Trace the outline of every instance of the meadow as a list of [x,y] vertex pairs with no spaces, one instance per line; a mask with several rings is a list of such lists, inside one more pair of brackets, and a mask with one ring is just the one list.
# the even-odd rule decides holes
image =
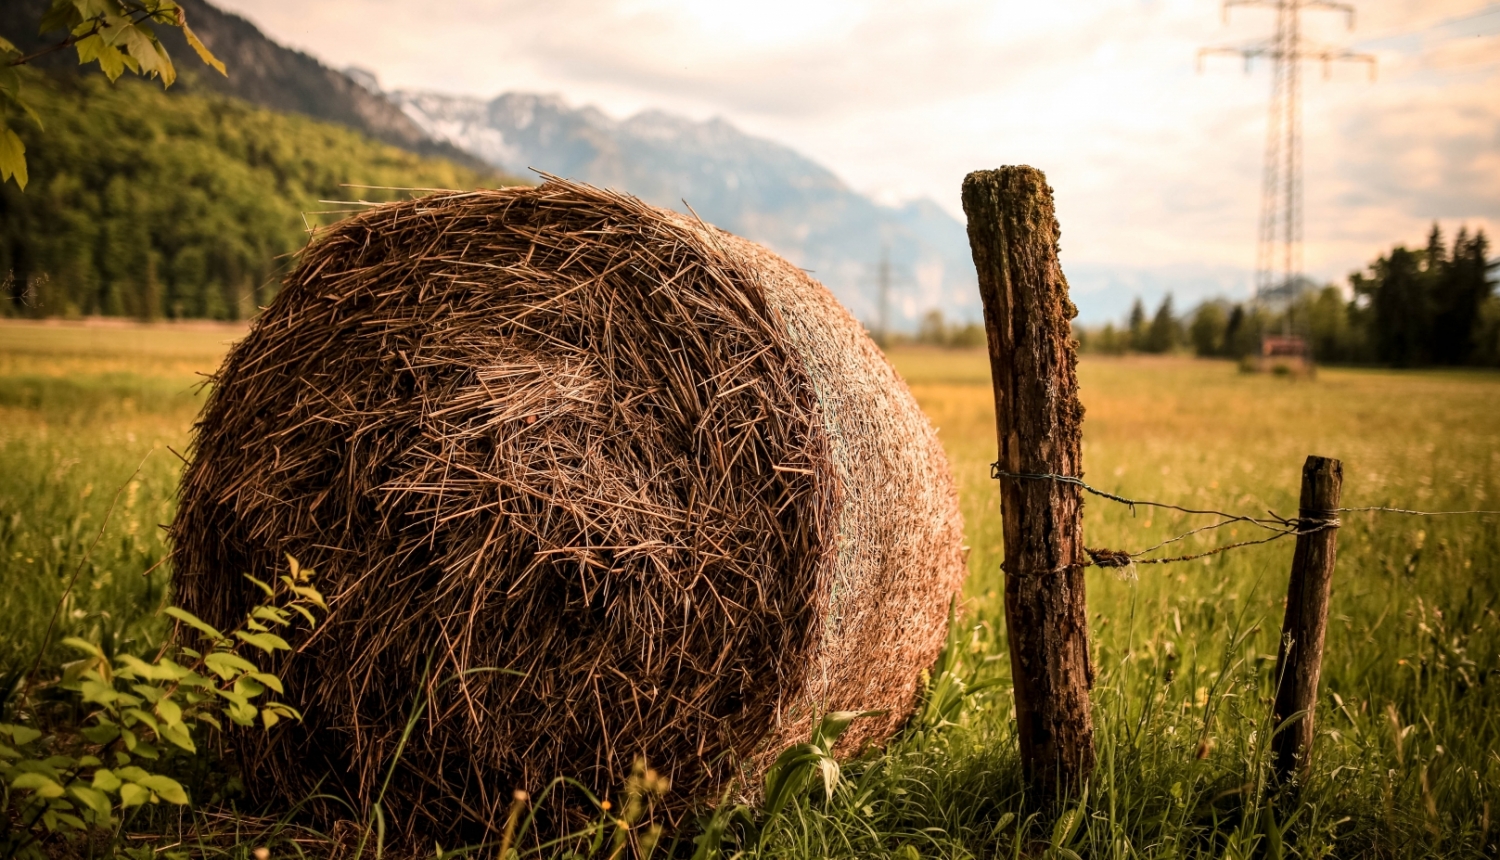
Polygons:
[[[1418,517],[1381,513],[1343,515],[1312,772],[1296,797],[1275,791],[1266,769],[1272,675],[1292,545],[1289,540],[1222,553],[1195,562],[1088,574],[1098,769],[1087,794],[1053,828],[1023,798],[1011,718],[1003,612],[998,494],[988,470],[996,449],[987,359],[979,352],[908,348],[891,355],[943,438],[960,488],[971,568],[965,603],[950,646],[953,684],[893,743],[844,764],[842,785],[828,797],[819,788],[798,799],[746,854],[771,857],[1494,857],[1500,836],[1500,516]],[[0,669],[8,691],[32,662],[67,583],[78,578],[58,614],[56,634],[99,639],[110,651],[153,651],[167,629],[160,611],[171,600],[164,530],[204,379],[242,330],[231,326],[38,324],[0,321]],[[1500,375],[1480,372],[1409,372],[1322,368],[1314,380],[1242,374],[1229,362],[1163,357],[1086,357],[1080,365],[1087,481],[1125,496],[1243,512],[1295,515],[1302,459],[1312,453],[1344,460],[1344,505],[1463,509],[1500,508]],[[1139,550],[1208,522],[1202,517],[1088,499],[1085,538],[1089,546]],[[263,831],[256,836],[199,843],[240,857],[263,842],[277,855],[318,851],[316,843]],[[138,820],[179,841],[212,828],[160,814]],[[1172,545],[1198,551],[1253,535],[1231,528]],[[41,660],[53,667],[68,658],[56,644]]]

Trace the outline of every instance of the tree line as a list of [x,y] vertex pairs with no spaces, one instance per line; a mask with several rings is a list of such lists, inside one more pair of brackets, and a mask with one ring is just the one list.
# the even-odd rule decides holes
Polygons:
[[1304,289],[1285,307],[1273,309],[1261,303],[1211,299],[1179,317],[1169,293],[1151,315],[1137,297],[1124,324],[1074,328],[1082,350],[1110,354],[1132,352],[1161,354],[1189,350],[1198,356],[1242,359],[1260,352],[1262,335],[1288,332],[1305,338],[1317,362],[1380,364],[1402,367],[1432,366],[1500,366],[1500,295],[1495,294],[1494,272],[1500,262],[1490,260],[1488,240],[1482,229],[1471,233],[1460,227],[1450,248],[1435,223],[1423,248],[1398,246],[1350,276],[1348,292],[1332,284]]
[[16,129],[26,142],[31,182],[23,193],[13,182],[0,189],[0,315],[41,316],[111,315],[144,318],[243,319],[270,300],[293,253],[307,243],[309,227],[333,220],[317,211],[341,208],[319,200],[389,200],[402,193],[348,185],[466,189],[508,180],[384,145],[343,127],[261,109],[226,97],[167,93],[126,78],[112,84],[96,77],[55,77],[27,72],[27,100],[47,118],[45,132],[27,124]]

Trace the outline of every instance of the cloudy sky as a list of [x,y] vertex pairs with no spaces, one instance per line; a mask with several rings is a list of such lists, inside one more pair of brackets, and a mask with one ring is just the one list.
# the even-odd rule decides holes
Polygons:
[[[1226,24],[1217,0],[933,0],[898,2],[859,0],[441,0],[219,0],[278,39],[339,66],[356,65],[375,71],[384,86],[489,96],[513,90],[555,93],[618,117],[656,107],[698,118],[724,117],[747,131],[785,143],[827,165],[854,187],[889,203],[926,195],[959,216],[958,187],[967,170],[1022,162],[1042,168],[1056,190],[1063,233],[1063,256],[1088,317],[1114,312],[1136,292],[1150,298],[1170,287],[1186,302],[1216,291],[1246,294],[1251,280],[1270,69],[1225,57],[1194,67],[1198,47],[1249,44],[1270,34],[1272,10],[1235,7]],[[1395,242],[1419,243],[1435,219],[1451,232],[1463,223],[1494,235],[1500,222],[1500,4],[1465,0],[1355,0],[1359,11],[1352,32],[1341,15],[1308,10],[1305,27],[1311,40],[1377,55],[1377,80],[1358,64],[1305,70],[1306,260],[1309,274],[1338,281]]]

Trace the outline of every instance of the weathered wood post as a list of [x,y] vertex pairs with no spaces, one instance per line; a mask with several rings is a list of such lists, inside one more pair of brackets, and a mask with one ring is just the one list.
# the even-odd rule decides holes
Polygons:
[[1080,434],[1083,409],[1077,397],[1076,360],[1069,321],[1076,315],[1058,259],[1059,230],[1050,189],[1042,172],[1025,165],[970,173],[963,182],[962,199],[983,304],[996,406],[1004,548],[1006,620],[1014,681],[1019,745],[1026,778],[1046,801],[1081,788],[1092,772],[1094,757],[1089,691],[1094,678],[1088,654],[1081,488],[1057,480],[1013,477],[1020,475],[1082,476]]
[[[1273,712],[1273,723],[1281,730],[1272,739],[1273,764],[1278,777],[1284,781],[1308,766],[1314,738],[1314,722],[1336,550],[1342,471],[1340,460],[1309,455],[1303,467],[1299,506],[1298,529],[1275,675],[1278,685]],[[1299,714],[1298,722],[1280,729],[1283,723]]]

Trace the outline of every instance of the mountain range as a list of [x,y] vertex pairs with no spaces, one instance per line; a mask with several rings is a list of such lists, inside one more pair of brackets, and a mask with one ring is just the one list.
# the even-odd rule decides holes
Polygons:
[[[882,205],[851,189],[830,170],[786,146],[745,133],[721,118],[697,121],[658,111],[645,111],[619,121],[592,107],[572,107],[558,96],[510,92],[489,100],[427,92],[396,91],[385,94],[433,138],[450,143],[513,175],[529,169],[629,192],[652,204],[692,212],[712,224],[767,245],[824,282],[854,314],[874,327],[879,322],[878,267],[883,254],[890,263],[889,320],[893,328],[910,328],[921,313],[937,307],[950,319],[978,319],[979,307],[964,226],[929,199],[895,207]],[[373,75],[353,72],[373,87]]]
[[[767,245],[826,284],[856,316],[875,328],[881,321],[880,260],[888,261],[888,321],[892,329],[911,329],[923,312],[937,308],[950,320],[978,320],[980,311],[964,226],[929,199],[889,207],[851,189],[830,169],[782,144],[745,133],[721,118],[697,121],[658,111],[645,111],[622,120],[589,106],[574,107],[558,96],[511,92],[489,99],[428,92],[383,91],[372,74],[356,69],[336,71],[309,55],[278,44],[245,19],[200,0],[177,0],[199,37],[230,69],[225,78],[199,65],[179,31],[158,27],[164,45],[178,61],[180,77],[173,91],[205,91],[234,97],[271,109],[338,123],[410,151],[522,176],[532,169],[630,193],[652,204],[695,213],[709,223]],[[58,41],[64,34],[33,34],[49,0],[5,0],[0,3],[0,31],[25,51]],[[38,64],[64,74],[78,68],[72,51],[45,56]]]

